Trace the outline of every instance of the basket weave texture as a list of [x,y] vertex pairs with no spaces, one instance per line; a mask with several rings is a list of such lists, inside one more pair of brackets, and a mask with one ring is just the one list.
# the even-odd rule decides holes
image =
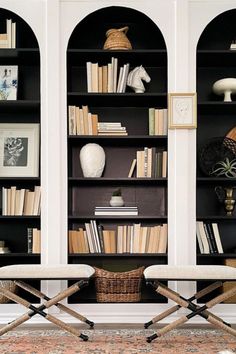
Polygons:
[[141,298],[141,283],[143,275],[144,267],[141,267],[137,269],[125,272],[112,272],[102,269],[95,267],[95,276],[96,296],[98,302],[139,302]]
[[106,36],[107,38],[104,44],[104,45],[103,49],[116,50],[120,50],[118,49],[124,50],[128,50],[132,49],[132,46],[126,35],[127,32],[129,28],[127,26],[119,29],[110,29],[106,32]]
[[[8,290],[14,293],[16,292],[17,287],[13,281],[7,280],[3,280],[5,281],[0,280],[0,288],[3,288]],[[9,302],[10,300],[6,297],[5,296],[0,294],[0,303],[3,304]]]

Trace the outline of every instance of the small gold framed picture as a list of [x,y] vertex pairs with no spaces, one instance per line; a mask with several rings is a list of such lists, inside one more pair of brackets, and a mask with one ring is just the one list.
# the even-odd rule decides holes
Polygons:
[[168,123],[169,129],[193,129],[197,127],[197,122],[196,115],[197,117],[196,108],[196,93],[168,93]]

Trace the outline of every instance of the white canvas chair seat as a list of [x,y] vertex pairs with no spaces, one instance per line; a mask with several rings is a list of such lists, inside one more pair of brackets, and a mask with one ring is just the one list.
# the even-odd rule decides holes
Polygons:
[[[178,304],[156,316],[149,322],[145,323],[144,327],[147,328],[154,323],[158,322],[180,309],[182,307],[189,309],[191,312],[187,315],[181,317],[175,321],[165,326],[157,332],[147,338],[147,342],[151,342],[152,340],[185,323],[191,318],[198,315],[206,319],[207,321],[233,335],[236,336],[236,331],[227,323],[220,318],[211,313],[208,309],[228,299],[236,294],[236,282],[234,287],[208,301],[205,305],[201,306],[196,305],[193,301],[201,298],[216,289],[222,286],[225,281],[236,281],[236,268],[227,266],[209,265],[181,266],[157,265],[153,265],[148,267],[144,270],[144,274],[147,284],[151,284],[154,288],[156,292],[173,301]],[[196,293],[190,298],[188,300],[159,281],[170,281],[195,281],[199,280],[204,281],[217,281]]]
[[[0,294],[15,302],[20,304],[29,309],[29,311],[0,329],[0,336],[12,329],[25,322],[37,314],[42,316],[49,321],[72,334],[81,338],[85,341],[88,340],[88,336],[81,333],[75,328],[68,324],[62,321],[45,311],[47,309],[54,305],[58,307],[61,310],[81,321],[86,323],[93,329],[94,323],[82,315],[59,302],[75,293],[88,284],[95,271],[91,266],[83,264],[61,265],[42,265],[28,264],[26,265],[11,265],[0,268],[0,280],[12,280],[19,287],[39,298],[44,300],[43,304],[37,307],[33,305],[25,299],[19,296],[15,293],[3,287],[4,282],[0,283]],[[33,287],[23,282],[22,279],[51,280],[74,280],[75,283],[52,298],[49,297]]]

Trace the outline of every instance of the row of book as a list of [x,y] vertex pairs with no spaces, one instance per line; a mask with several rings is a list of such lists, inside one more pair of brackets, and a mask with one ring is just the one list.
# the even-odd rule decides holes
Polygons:
[[197,221],[196,228],[197,239],[200,251],[201,254],[224,253],[223,249],[220,235],[218,225],[217,223],[205,223],[202,221]]
[[28,250],[27,248],[28,253],[32,254],[33,253],[41,253],[41,230],[40,230],[36,228],[28,228],[27,231],[27,244]]
[[10,216],[35,215],[40,215],[41,209],[41,186],[35,186],[33,191],[24,188],[22,189],[16,189],[16,186],[12,186],[11,188],[2,187],[2,215],[6,216]]
[[126,127],[122,127],[120,122],[98,122],[98,135],[102,135],[101,136],[105,135],[113,136],[111,135],[120,136],[128,135],[127,130],[126,132]]
[[156,147],[149,148],[145,147],[144,150],[136,152],[136,159],[133,160],[130,169],[128,176],[128,177],[132,177],[133,174],[136,166],[136,176],[137,178],[141,177],[158,178],[163,177],[167,177],[167,151],[157,151]]
[[167,109],[163,109],[149,108],[149,135],[167,135],[168,131],[168,111]]
[[68,235],[69,253],[144,253],[166,253],[168,240],[167,230],[167,224],[151,226],[141,226],[141,224],[125,225],[118,225],[116,230],[105,230],[101,225],[97,225],[96,220],[91,220],[90,223],[85,223],[85,231],[82,227],[77,230],[70,230]]
[[111,59],[111,63],[106,64],[108,65],[99,66],[98,63],[86,62],[87,78],[87,92],[89,93],[93,92],[94,93],[123,93],[126,91],[127,79],[129,71],[129,62],[118,69],[118,59],[113,57]]
[[11,19],[6,19],[6,33],[1,33],[0,36],[0,48],[16,48],[16,23],[11,21],[13,20]]
[[135,215],[133,216],[138,215],[138,210],[137,206],[133,206],[129,207],[128,206],[116,207],[112,207],[106,206],[108,207],[95,207],[94,215],[112,215],[123,216],[128,215],[126,216]]

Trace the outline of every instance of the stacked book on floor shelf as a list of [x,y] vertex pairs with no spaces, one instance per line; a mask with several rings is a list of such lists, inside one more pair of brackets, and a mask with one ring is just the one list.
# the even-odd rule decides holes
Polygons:
[[111,57],[111,62],[106,65],[101,66],[100,67],[98,63],[86,62],[87,78],[87,93],[123,93],[126,91],[127,79],[129,71],[129,62],[118,69],[118,58]]
[[136,152],[136,159],[133,160],[128,175],[129,178],[133,176],[136,167],[136,177],[139,178],[147,177],[150,178],[167,178],[167,151],[159,150],[154,147],[151,148],[145,147],[144,150]]
[[41,230],[40,230],[36,228],[28,228],[27,231],[27,244],[28,250],[27,250],[29,254],[36,253],[41,253]]
[[40,215],[41,209],[41,186],[35,186],[33,191],[24,188],[22,189],[16,189],[16,186],[12,186],[11,188],[2,187],[2,215],[7,216],[12,216],[33,215],[35,216]]
[[114,135],[118,136],[123,135],[128,135],[127,130],[126,132],[126,127],[122,127],[121,122],[98,122],[98,115],[90,113],[88,106],[82,106],[81,108],[76,106],[69,106],[68,115],[68,119],[69,135],[102,135],[100,136],[109,135],[107,136]]
[[224,253],[223,249],[220,235],[218,225],[217,223],[205,223],[202,221],[197,221],[196,228],[197,237],[199,249],[201,254],[220,254]]
[[165,254],[167,251],[167,224],[164,224],[152,226],[143,226],[139,223],[130,225],[118,225],[116,230],[105,230],[101,225],[97,225],[96,220],[91,220],[90,223],[85,223],[85,231],[82,227],[77,230],[70,230],[68,235],[69,239],[69,253],[125,253],[133,254],[134,253],[154,253]]

